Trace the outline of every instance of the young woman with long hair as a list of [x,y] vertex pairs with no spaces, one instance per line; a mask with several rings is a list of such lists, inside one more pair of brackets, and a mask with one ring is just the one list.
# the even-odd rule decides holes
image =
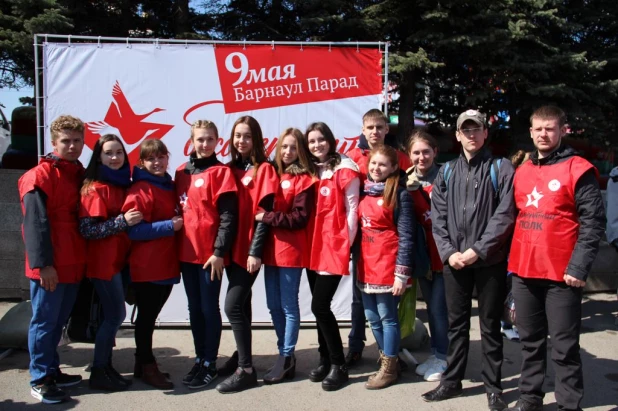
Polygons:
[[328,391],[339,390],[348,379],[348,371],[345,361],[342,342],[337,321],[331,309],[331,303],[342,276],[349,275],[349,262],[350,252],[358,227],[358,219],[357,212],[360,182],[358,175],[358,166],[349,158],[337,152],[336,141],[332,132],[325,123],[317,122],[309,125],[305,134],[309,150],[318,169],[318,179],[315,225],[310,253],[310,263],[308,273],[308,279],[313,295],[311,308],[317,322],[320,359],[318,367],[310,372],[310,381],[321,382],[324,390]]
[[175,235],[183,226],[183,220],[176,212],[177,202],[173,180],[167,172],[169,152],[163,141],[156,139],[147,139],[140,144],[139,166],[134,167],[132,177],[134,182],[128,191],[123,208],[124,212],[135,208],[143,214],[143,221],[129,229],[129,236],[133,242],[129,259],[130,273],[136,301],[137,313],[135,324],[135,340],[136,346],[134,376],[157,389],[172,389],[173,385],[168,376],[160,371],[152,350],[153,334],[156,320],[160,313],[172,290],[173,285],[180,282],[180,273],[177,255]]
[[410,286],[413,264],[411,251],[414,245],[414,235],[416,227],[412,199],[405,189],[399,186],[400,176],[397,151],[391,147],[383,145],[372,149],[369,155],[368,172],[358,210],[362,234],[358,266],[358,276],[357,285],[361,289],[364,309],[380,351],[380,370],[371,376],[365,385],[366,389],[382,389],[392,384],[398,380],[398,355],[401,336],[398,314],[398,302],[406,287]]
[[126,316],[124,284],[122,271],[128,263],[130,243],[126,230],[142,221],[142,213],[134,208],[121,213],[126,195],[126,190],[130,185],[130,167],[124,146],[119,137],[113,134],[106,134],[99,138],[94,147],[91,159],[86,170],[81,191],[80,222],[80,232],[88,241],[86,276],[90,279],[99,297],[103,312],[103,320],[98,329],[95,341],[94,356],[89,383],[90,388],[111,391],[125,390],[131,383],[113,368],[111,360],[115,337],[118,330]]
[[442,275],[443,266],[432,233],[431,208],[430,196],[434,181],[440,167],[434,162],[438,152],[438,144],[434,137],[423,130],[417,130],[412,134],[408,143],[408,150],[413,166],[407,170],[407,188],[413,197],[416,219],[424,229],[431,265],[431,271],[424,277],[418,279],[427,308],[432,353],[428,359],[416,367],[416,374],[428,381],[439,381],[442,374],[446,367],[446,360],[448,345],[448,318],[443,273]]
[[275,163],[280,178],[280,182],[275,201],[275,209],[270,212],[261,212],[256,215],[256,221],[261,221],[271,227],[265,248],[263,257],[267,303],[276,332],[279,355],[274,365],[263,379],[266,384],[280,383],[284,378],[294,378],[296,364],[294,353],[300,327],[300,313],[298,297],[301,277],[303,268],[309,266],[309,255],[307,251],[311,244],[311,239],[308,225],[315,206],[315,169],[302,132],[294,128],[287,128],[278,139],[275,155]]
[[222,323],[219,302],[222,275],[226,257],[231,249],[235,236],[238,213],[237,206],[237,189],[233,174],[229,168],[218,160],[215,151],[219,138],[217,126],[209,120],[196,120],[191,127],[191,139],[194,149],[187,162],[178,168],[175,175],[176,192],[184,222],[183,227],[178,236],[179,246],[179,256],[184,286],[188,301],[191,328],[195,349],[196,357],[194,365],[190,371],[183,379],[183,383],[191,389],[204,388],[217,377],[216,361],[221,337]]
[[257,375],[252,363],[251,302],[251,289],[260,268],[264,244],[268,233],[268,225],[262,222],[255,222],[255,215],[262,211],[272,211],[279,179],[273,166],[267,161],[262,132],[258,122],[252,116],[243,116],[234,123],[230,138],[231,161],[230,167],[235,177],[238,191],[238,205],[239,213],[237,234],[232,249],[232,261],[226,268],[229,283],[225,303],[225,312],[231,324],[237,348],[234,354],[218,372],[222,375],[232,373],[226,380],[217,385],[216,389],[222,393],[233,393],[257,386]]

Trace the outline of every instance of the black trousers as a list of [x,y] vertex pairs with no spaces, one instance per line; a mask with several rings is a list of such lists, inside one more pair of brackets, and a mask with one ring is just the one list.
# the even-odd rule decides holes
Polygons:
[[246,368],[252,367],[252,334],[251,330],[252,318],[252,310],[251,306],[252,296],[252,287],[259,273],[251,274],[244,268],[234,263],[226,267],[229,284],[226,295],[224,310],[229,320],[237,347],[239,359],[238,363],[239,367]]
[[581,305],[583,289],[568,286],[563,282],[535,279],[525,279],[513,275],[512,290],[515,302],[516,318],[522,349],[522,364],[519,388],[521,397],[530,402],[542,402],[544,395],[542,388],[545,377],[547,360],[547,334],[551,336],[551,358],[555,374],[555,395],[557,404],[565,409],[578,409],[584,394],[582,365],[579,342],[581,323]]
[[343,351],[343,345],[337,321],[331,309],[331,303],[342,276],[338,275],[319,275],[311,270],[307,270],[308,280],[312,294],[312,301],[311,306],[312,312],[316,318],[318,334],[319,352],[321,357],[328,358],[332,365],[341,365],[345,364],[345,357]]
[[135,292],[135,297],[137,309],[135,324],[136,361],[140,364],[151,364],[155,362],[155,358],[152,349],[153,334],[155,326],[156,320],[169,297],[172,291],[173,285],[162,285],[149,282],[133,282],[132,286]]
[[470,324],[473,290],[475,285],[478,293],[478,306],[481,337],[482,361],[482,377],[487,393],[501,393],[501,367],[503,359],[503,342],[501,332],[501,320],[506,292],[506,282],[507,264],[505,262],[486,267],[468,268],[456,270],[449,266],[444,267],[444,276],[446,300],[448,312],[449,329],[448,333],[449,343],[447,355],[447,367],[442,376],[442,384],[449,386],[460,386],[465,374],[467,364],[470,341]]

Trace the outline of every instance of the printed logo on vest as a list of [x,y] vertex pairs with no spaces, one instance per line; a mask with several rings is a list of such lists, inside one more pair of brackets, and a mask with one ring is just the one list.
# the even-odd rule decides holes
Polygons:
[[199,188],[199,187],[203,186],[204,182],[204,179],[200,178],[196,180],[194,184],[195,186],[195,187]]
[[366,217],[363,212],[362,216],[361,214],[361,218],[362,226],[364,227],[371,227],[371,222],[370,218]]
[[552,180],[548,183],[548,188],[553,192],[558,191],[561,186],[561,183],[556,179]]
[[182,208],[182,210],[184,210],[188,209],[187,198],[188,198],[186,192],[179,196],[179,203]]
[[527,207],[532,205],[537,208],[539,208],[539,200],[545,196],[538,192],[536,187],[536,185],[531,193],[532,194],[527,194],[528,202],[527,200],[526,207]]
[[326,197],[330,195],[330,189],[327,187],[323,187],[320,189],[320,193],[321,195]]
[[241,181],[244,186],[248,186],[252,180],[252,177],[250,176],[245,176]]
[[284,189],[289,189],[291,185],[291,182],[289,180],[285,180],[281,182],[281,188]]

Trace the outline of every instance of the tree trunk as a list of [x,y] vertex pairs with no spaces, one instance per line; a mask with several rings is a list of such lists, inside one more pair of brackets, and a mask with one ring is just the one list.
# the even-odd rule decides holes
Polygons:
[[415,80],[416,77],[414,71],[410,71],[403,74],[399,88],[399,122],[398,126],[397,139],[400,144],[404,144],[415,128],[414,120],[415,104],[416,93]]

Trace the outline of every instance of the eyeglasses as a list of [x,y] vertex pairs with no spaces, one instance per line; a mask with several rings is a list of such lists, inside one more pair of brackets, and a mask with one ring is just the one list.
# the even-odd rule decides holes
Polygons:
[[483,128],[479,127],[477,128],[472,128],[460,129],[459,131],[464,134],[474,134],[479,132],[483,130]]

